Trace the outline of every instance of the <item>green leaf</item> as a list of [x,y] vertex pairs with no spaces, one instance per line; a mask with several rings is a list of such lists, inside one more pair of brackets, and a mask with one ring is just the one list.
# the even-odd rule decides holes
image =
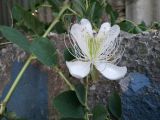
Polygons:
[[119,16],[117,11],[115,9],[114,11],[112,7],[107,1],[106,9],[106,13],[109,15],[110,19],[112,25],[114,25],[118,17]]
[[90,12],[89,12],[91,20],[93,19],[95,14],[97,13],[94,11],[98,10],[94,8],[96,8],[96,2],[94,2],[91,7]]
[[93,114],[93,120],[106,120],[107,116],[107,112],[106,108],[102,105],[98,105],[94,107],[92,112]]
[[17,5],[15,5],[12,10],[12,12],[13,18],[25,26],[29,29],[36,33],[37,34],[41,35],[44,31],[45,29],[45,25],[41,22],[34,16],[29,12],[25,10],[21,7]]
[[5,26],[0,26],[0,30],[3,36],[8,40],[16,44],[28,52],[31,51],[29,49],[30,45],[29,42],[26,37],[17,30],[13,28]]
[[138,26],[142,31],[146,31],[148,28],[143,20]]
[[75,87],[75,91],[77,96],[80,103],[85,106],[85,101],[86,93],[86,89],[83,84],[79,84]]
[[120,26],[121,30],[128,32],[130,32],[131,33],[135,26],[132,22],[124,20],[125,21],[123,21],[117,24]]
[[83,16],[85,11],[85,7],[83,6],[85,6],[83,2],[83,0],[73,0],[71,5],[72,9],[76,11],[76,12],[82,16]]
[[57,109],[60,114],[61,119],[65,120],[76,119],[84,119],[85,114],[85,110],[84,108],[79,101],[77,97],[75,92],[73,91],[67,91],[62,93],[56,97],[55,98],[53,101],[53,104],[56,109]]
[[34,0],[29,0],[27,1],[30,6],[30,9],[33,11],[39,8],[40,6],[41,8],[41,5],[45,3],[45,0],[38,0],[32,1]]
[[155,29],[160,30],[160,22],[153,22],[150,28],[153,29]]
[[141,28],[138,26],[134,27],[134,29],[132,31],[132,33],[137,34],[143,32]]
[[63,33],[67,32],[66,31],[66,29],[64,25],[64,21],[63,23],[61,19],[55,26],[53,30],[54,31],[60,34]]
[[95,67],[94,65],[92,71],[91,69],[91,74],[90,74],[93,82],[96,82],[99,78],[99,72]]
[[[64,57],[65,61],[70,61],[74,59],[76,58],[71,54],[74,54],[73,51],[72,47],[71,49],[70,47],[68,51],[67,47],[64,51]],[[71,52],[71,53],[70,54],[70,52]]]
[[142,24],[137,25],[131,21],[125,20],[123,21],[119,23],[118,23],[121,29],[122,30],[130,33],[137,34],[147,30],[148,29],[144,22],[140,23]]
[[59,12],[61,7],[63,4],[64,0],[47,0],[49,3],[50,4],[52,5],[52,8],[54,12]]
[[31,45],[30,49],[33,54],[37,57],[37,59],[41,61],[42,63],[47,65],[50,66],[57,64],[57,56],[56,49],[54,45],[51,41],[46,38],[40,37],[41,38],[36,38],[31,44]]
[[121,112],[122,114],[121,107],[121,100],[119,95],[115,92],[109,97],[109,98],[108,102],[110,103],[108,104],[109,106],[108,105],[110,111],[118,120],[121,116]]
[[105,9],[103,5],[102,5],[97,1],[92,1],[91,6],[90,4],[89,8],[86,13],[85,17],[89,19],[92,23],[93,24],[95,24],[95,26],[100,26],[101,22],[102,24],[103,18],[103,14]]

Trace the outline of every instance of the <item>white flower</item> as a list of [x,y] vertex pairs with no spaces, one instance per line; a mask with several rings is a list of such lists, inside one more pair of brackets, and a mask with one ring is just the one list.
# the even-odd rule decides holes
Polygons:
[[119,45],[121,40],[117,39],[118,36],[120,32],[120,29],[118,25],[114,25],[112,28],[109,23],[106,22],[102,24],[100,29],[98,33],[94,33],[96,32],[92,29],[91,23],[86,19],[82,19],[80,23],[81,24],[74,24],[71,28],[70,34],[71,38],[70,42],[71,44],[74,49],[74,55],[76,59],[76,60],[71,61],[67,61],[66,64],[68,68],[71,75],[75,77],[80,79],[86,77],[89,73],[94,64],[94,67],[105,77],[111,80],[116,80],[121,78],[125,76],[127,69],[126,67],[120,67],[116,66],[122,55],[122,50],[119,49]]

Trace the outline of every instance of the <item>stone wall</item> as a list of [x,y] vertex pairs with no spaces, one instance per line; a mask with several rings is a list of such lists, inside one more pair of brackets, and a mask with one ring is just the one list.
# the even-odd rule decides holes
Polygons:
[[136,35],[132,35],[127,33],[122,34],[123,43],[125,50],[125,51],[120,64],[125,65],[127,65],[128,71],[129,72],[139,72],[145,74],[151,79],[155,81],[159,81],[160,79],[160,74],[159,76],[160,70],[160,35],[159,31],[154,31],[150,32],[144,32],[140,34]]
[[151,24],[151,22],[156,21],[160,21],[160,15],[159,11],[160,7],[160,0],[126,0],[126,6],[125,4],[126,10],[126,18],[134,21],[138,23],[142,22],[143,20],[146,24],[150,25],[148,24]]
[[[149,32],[144,32],[140,34],[136,35],[129,34],[124,32],[121,32],[121,39],[123,39],[122,45],[125,49],[125,51],[121,61],[119,64],[123,66],[123,65],[127,66],[128,70],[128,74],[131,72],[138,72],[143,74],[150,78],[151,82],[155,84],[160,85],[160,74],[159,76],[160,70],[160,35],[159,31],[151,31]],[[12,45],[8,45],[0,51],[0,93],[1,95],[3,89],[10,80],[10,74],[12,66],[12,65],[15,60],[24,61],[26,60],[27,54],[20,49],[15,45],[10,44]],[[41,70],[48,74],[48,104],[49,116],[49,120],[53,120],[57,119],[55,113],[56,113],[52,106],[52,100],[58,93],[66,88],[64,82],[54,71],[47,67],[45,67],[38,62],[32,61],[32,65],[37,67]],[[107,105],[108,97],[113,91],[120,91],[119,83],[116,81],[110,81],[102,78],[102,79],[90,87],[89,103],[92,107],[95,104],[100,102],[106,105]],[[62,58],[63,52],[62,54],[64,47],[63,36],[57,35],[49,38],[52,38],[50,39],[56,41],[56,45],[59,51],[61,57]],[[61,68],[69,78],[68,72],[66,72],[65,60],[61,59]],[[78,80],[73,79],[73,82]],[[129,119],[132,120],[136,120],[134,119]]]

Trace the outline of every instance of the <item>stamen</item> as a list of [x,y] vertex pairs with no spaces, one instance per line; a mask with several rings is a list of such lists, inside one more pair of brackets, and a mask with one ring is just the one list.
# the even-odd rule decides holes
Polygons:
[[77,60],[86,61],[88,61],[88,59],[86,55],[85,56],[85,52],[84,54],[83,52],[78,45],[73,35],[69,34],[68,39],[69,37],[69,42],[74,51],[74,54],[73,51],[71,51],[66,43],[65,36],[64,38],[64,42],[66,47],[70,54],[74,56]]
[[113,41],[111,41],[107,44],[105,45],[107,46],[103,53],[101,53],[98,57],[99,59],[97,60],[106,61],[109,63],[118,64],[121,58],[124,51],[124,48],[123,50],[121,46],[120,48],[120,45],[121,39],[116,39]]

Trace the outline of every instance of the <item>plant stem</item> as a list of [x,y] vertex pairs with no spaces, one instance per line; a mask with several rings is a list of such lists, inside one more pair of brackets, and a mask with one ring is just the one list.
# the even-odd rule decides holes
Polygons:
[[80,17],[83,17],[75,11],[69,7],[68,6],[68,10],[74,14]]
[[69,87],[71,90],[75,90],[74,86],[73,86],[65,76],[60,69],[56,66],[55,68],[58,73],[65,82]]
[[86,12],[88,10],[89,4],[88,0],[84,0],[86,1]]
[[86,78],[86,84],[85,82],[86,86],[86,91],[85,96],[86,94],[85,99],[85,103],[87,107],[88,105],[87,103],[88,99],[88,75]]
[[20,80],[20,79],[27,68],[31,61],[33,56],[31,55],[28,59],[19,73],[14,82],[6,96],[4,100],[2,101],[7,104],[9,100],[9,99],[14,91],[16,87]]
[[[86,109],[89,110],[88,103],[88,75],[86,78],[86,82],[85,85],[86,83],[86,88],[85,99],[85,103]],[[86,120],[89,120],[89,115],[87,110],[86,114]]]
[[[17,86],[22,76],[29,65],[32,59],[35,59],[35,56],[34,55],[30,55],[30,56],[27,60],[23,67],[16,78],[14,82],[9,90],[9,91],[4,99],[0,105],[0,114],[1,116],[4,112],[6,107],[6,105],[8,102],[13,93]],[[67,4],[67,1],[62,8],[59,14],[53,21],[49,27],[44,34],[43,37],[46,37],[51,30],[56,24],[59,20],[64,11],[70,6]],[[65,78],[61,72],[60,71],[61,76]]]
[[1,116],[4,112],[6,108],[6,106],[9,100],[17,86],[23,74],[29,65],[31,61],[33,58],[33,57],[31,54],[30,57],[28,59],[19,73],[14,82],[9,90],[9,91],[4,99],[0,105],[0,114]]
[[58,23],[60,18],[64,12],[65,10],[69,8],[69,5],[66,3],[65,3],[58,15],[51,24],[43,36],[44,37],[46,37],[51,30],[56,24],[57,23]]

